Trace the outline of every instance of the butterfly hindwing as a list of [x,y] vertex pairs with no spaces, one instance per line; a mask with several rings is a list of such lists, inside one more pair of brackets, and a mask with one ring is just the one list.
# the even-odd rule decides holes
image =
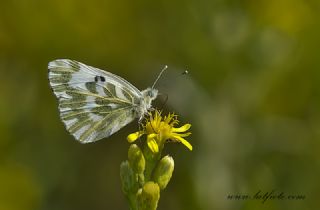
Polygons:
[[134,109],[137,105],[141,97],[141,92],[127,81],[120,77],[105,71],[92,67],[86,65],[79,62],[65,59],[53,61],[49,63],[49,81],[54,93],[57,97],[59,101],[60,116],[68,131],[79,141],[83,143],[93,142],[111,135],[136,118],[137,114]]

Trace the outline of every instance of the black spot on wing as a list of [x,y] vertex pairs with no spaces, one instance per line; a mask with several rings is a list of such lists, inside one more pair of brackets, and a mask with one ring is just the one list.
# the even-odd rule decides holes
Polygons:
[[106,81],[105,77],[101,76],[95,76],[94,80],[96,81],[94,82],[105,82]]

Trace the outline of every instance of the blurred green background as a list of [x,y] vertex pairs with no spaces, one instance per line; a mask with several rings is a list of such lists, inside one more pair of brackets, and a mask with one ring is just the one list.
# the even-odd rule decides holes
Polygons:
[[[227,0],[147,1],[59,0],[55,1],[25,0],[0,1],[0,185],[0,210],[129,209],[122,192],[119,175],[119,165],[126,157],[128,146],[126,136],[137,129],[137,122],[132,123],[111,137],[93,144],[81,145],[68,134],[59,118],[56,100],[49,87],[47,76],[47,63],[58,58],[69,58],[110,71],[125,78],[142,90],[150,85],[165,63],[170,67],[158,84],[159,91],[168,95],[169,99],[165,106],[165,112],[173,111],[179,114],[182,123],[191,122],[193,135],[188,138],[195,150],[191,152],[179,144],[167,144],[165,153],[169,153],[175,158],[175,170],[170,184],[162,194],[158,209],[178,210],[245,209],[319,209],[320,185],[319,181],[320,169],[320,4],[320,0],[251,0],[237,1]],[[270,200],[263,204],[258,200],[227,200],[227,194],[254,194],[259,190],[266,192],[273,190],[287,194],[301,194],[306,196],[305,200],[292,201]],[[158,108],[164,104],[164,97],[159,97]],[[189,75],[180,75],[187,68]]]

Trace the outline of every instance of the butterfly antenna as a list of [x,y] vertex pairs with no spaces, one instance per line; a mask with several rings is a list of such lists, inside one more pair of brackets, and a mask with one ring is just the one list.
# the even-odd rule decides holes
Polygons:
[[152,90],[156,84],[164,71],[168,68],[168,67],[166,64],[159,74],[152,86]]

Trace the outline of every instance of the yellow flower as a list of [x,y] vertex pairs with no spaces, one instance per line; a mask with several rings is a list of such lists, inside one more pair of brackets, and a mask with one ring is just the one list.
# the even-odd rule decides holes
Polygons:
[[141,136],[145,134],[147,135],[147,142],[148,146],[153,153],[159,152],[159,148],[162,149],[165,142],[170,141],[170,140],[174,142],[179,142],[186,146],[190,150],[192,150],[192,145],[188,141],[183,138],[189,136],[192,132],[187,132],[191,126],[191,124],[186,124],[180,127],[176,128],[177,127],[173,127],[178,124],[177,115],[173,114],[170,114],[164,117],[162,117],[160,112],[156,110],[153,115],[149,112],[149,119],[147,119],[142,131],[138,131],[127,136],[127,140],[131,143],[138,139]]

